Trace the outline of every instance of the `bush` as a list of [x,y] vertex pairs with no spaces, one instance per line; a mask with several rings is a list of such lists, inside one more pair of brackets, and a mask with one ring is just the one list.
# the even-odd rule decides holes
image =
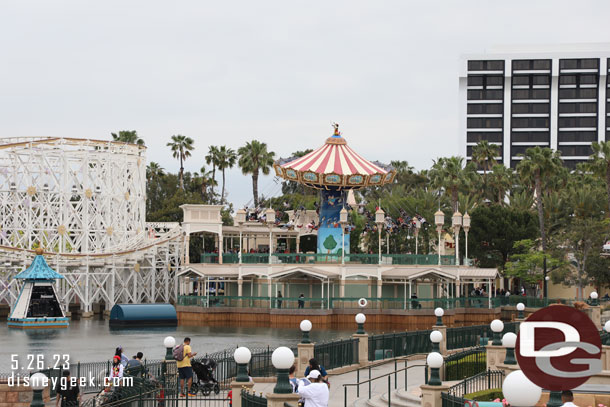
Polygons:
[[445,380],[450,381],[457,380],[461,380],[475,375],[486,370],[486,358],[482,358],[480,361],[468,360],[468,357],[459,360],[447,362],[445,365]]
[[496,399],[500,399],[501,400],[505,398],[502,393],[502,389],[498,388],[494,389],[485,390],[464,395],[463,397],[466,399],[478,401],[492,401]]

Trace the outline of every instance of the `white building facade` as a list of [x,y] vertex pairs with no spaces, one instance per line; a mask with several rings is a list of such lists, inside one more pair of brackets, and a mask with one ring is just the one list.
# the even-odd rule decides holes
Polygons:
[[477,55],[462,55],[460,62],[459,84],[460,100],[460,152],[470,160],[473,148],[481,139],[500,146],[501,156],[497,158],[498,162],[514,168],[527,148],[535,146],[548,147],[560,151],[565,164],[569,168],[573,168],[580,162],[586,161],[592,152],[590,143],[610,140],[610,103],[608,97],[608,78],[610,54],[610,44],[575,45],[525,49],[505,49]]

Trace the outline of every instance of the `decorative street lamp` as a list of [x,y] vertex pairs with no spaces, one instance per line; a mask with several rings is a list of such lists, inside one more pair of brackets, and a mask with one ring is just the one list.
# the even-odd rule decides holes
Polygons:
[[235,218],[239,228],[239,246],[238,261],[240,265],[242,262],[243,243],[242,230],[242,226],[245,222],[246,220],[246,212],[244,209],[240,209],[236,212],[236,216]]
[[417,256],[418,252],[418,239],[419,231],[421,228],[421,220],[420,222],[419,218],[415,217],[415,228],[414,233],[416,242],[415,243],[415,253]]
[[506,349],[506,354],[504,364],[509,365],[513,365],[517,364],[514,351],[517,339],[517,335],[511,332],[507,332],[502,339],[502,344]]
[[173,349],[176,343],[175,338],[171,336],[168,336],[164,339],[163,344],[166,349],[165,361],[166,360],[174,360],[173,353]]
[[458,267],[460,265],[459,256],[459,235],[462,224],[462,215],[459,211],[455,211],[452,217],[452,227],[454,231],[455,249],[455,263]]
[[287,347],[277,347],[272,354],[272,363],[277,371],[277,382],[273,392],[277,394],[287,394],[292,393],[292,387],[289,380],[289,369],[293,366],[295,357],[291,349]]
[[598,298],[598,294],[596,291],[592,291],[590,295],[591,301],[591,305],[593,306],[597,306],[599,305]]
[[516,308],[518,312],[518,318],[523,320],[524,316],[525,305],[521,302],[517,304]]
[[606,345],[610,346],[610,320],[607,320],[604,326],[604,330],[605,330],[607,334],[605,344]]
[[434,312],[436,317],[437,317],[436,324],[436,326],[443,326],[443,323],[442,318],[444,314],[444,309],[439,307],[437,308],[436,308]]
[[439,209],[434,215],[437,233],[438,233],[438,245],[437,249],[438,253],[438,264],[440,267],[441,263],[441,236],[442,228],[444,224],[444,213]]
[[348,216],[348,211],[343,207],[340,212],[340,223],[342,230],[342,241],[341,260],[341,264],[344,265],[345,264],[344,259],[345,261],[345,228],[347,224]]
[[43,398],[43,391],[47,384],[48,386],[48,380],[47,376],[40,372],[33,374],[30,378],[30,385],[33,391],[33,397],[31,402],[30,407],[44,407],[45,405]]
[[300,328],[302,332],[302,339],[301,343],[307,344],[311,343],[310,339],[309,334],[312,328],[312,324],[309,320],[305,319],[306,320],[302,320],[300,324]]
[[385,222],[385,214],[383,210],[380,207],[376,210],[375,215],[375,222],[377,226],[378,232],[378,263],[381,264],[381,231],[382,227]]
[[275,223],[275,210],[271,208],[268,208],[265,212],[265,216],[266,222],[269,228],[269,264],[273,263],[272,262],[272,230]]
[[504,328],[504,325],[502,321],[498,319],[496,319],[491,322],[490,326],[492,331],[493,331],[493,338],[492,345],[496,346],[500,346],[502,345],[501,336],[500,336]]
[[434,386],[438,386],[442,385],[439,372],[444,362],[444,358],[440,353],[436,352],[432,352],[428,354],[426,361],[430,369],[430,379],[429,377],[428,385]]
[[432,343],[432,352],[436,352],[440,353],[440,342],[442,341],[443,337],[442,333],[439,331],[435,330],[430,333],[430,339]]
[[356,333],[359,334],[365,334],[364,328],[364,324],[366,320],[366,316],[362,313],[359,313],[355,316],[355,320],[358,328]]
[[234,359],[237,365],[237,371],[236,382],[249,382],[250,380],[247,370],[247,366],[251,359],[251,351],[246,347],[238,347],[234,353]]
[[470,227],[471,219],[470,215],[466,212],[463,217],[463,226],[462,224],[465,234],[465,259],[468,259],[468,235]]
[[502,392],[508,403],[513,407],[528,407],[535,406],[538,402],[542,394],[542,389],[530,381],[521,370],[516,370],[518,371],[511,372],[505,379],[502,386]]

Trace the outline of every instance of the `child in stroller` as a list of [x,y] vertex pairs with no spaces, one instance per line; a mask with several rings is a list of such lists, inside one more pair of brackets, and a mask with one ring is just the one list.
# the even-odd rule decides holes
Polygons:
[[197,380],[194,379],[191,387],[191,391],[196,394],[199,390],[205,396],[209,395],[213,389],[215,394],[220,393],[220,387],[217,381],[214,377],[214,371],[217,365],[213,359],[204,358],[199,361],[192,361],[191,364]]

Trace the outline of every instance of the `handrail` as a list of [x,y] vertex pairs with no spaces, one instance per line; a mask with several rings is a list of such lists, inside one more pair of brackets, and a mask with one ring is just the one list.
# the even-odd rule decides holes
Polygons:
[[368,399],[371,399],[372,392],[371,383],[376,380],[381,378],[388,377],[388,405],[391,405],[391,376],[394,375],[394,389],[397,389],[397,383],[398,373],[405,372],[405,381],[404,383],[406,391],[408,384],[408,379],[407,371],[412,368],[419,367],[426,367],[428,364],[415,364],[407,367],[407,359],[404,359],[405,367],[401,369],[397,369],[397,359],[394,359],[395,367],[394,371],[381,375],[377,377],[371,378],[371,364],[367,367],[369,371],[369,379],[360,382],[359,377],[360,370],[367,368],[357,369],[357,383],[347,383],[343,384],[344,388],[344,407],[347,407],[347,388],[351,386],[356,386],[357,392],[356,398],[359,398],[360,390],[360,385],[368,383]]

